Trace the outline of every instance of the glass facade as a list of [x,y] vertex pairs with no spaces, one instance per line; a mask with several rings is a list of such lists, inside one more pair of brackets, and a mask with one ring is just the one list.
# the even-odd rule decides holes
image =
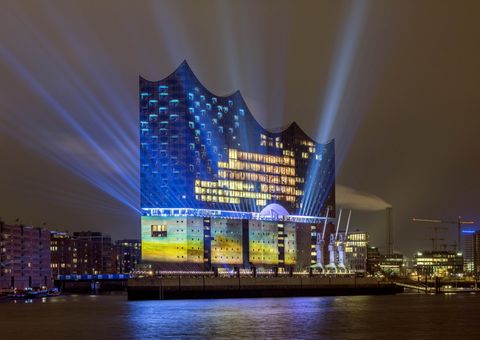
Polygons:
[[253,117],[239,92],[223,97],[213,95],[197,79],[185,61],[179,68],[165,79],[158,81],[150,81],[140,78],[140,151],[141,157],[141,208],[178,208],[211,209],[226,211],[259,212],[268,204],[277,203],[286,209],[290,215],[322,216],[328,204],[334,212],[334,141],[324,145],[313,142],[294,122],[285,130],[275,133],[263,129]]

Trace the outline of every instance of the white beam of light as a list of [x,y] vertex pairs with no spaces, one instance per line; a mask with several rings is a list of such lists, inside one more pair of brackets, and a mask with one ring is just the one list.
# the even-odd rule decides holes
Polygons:
[[364,21],[367,6],[367,2],[363,0],[353,1],[347,18],[345,27],[337,49],[334,55],[329,82],[324,98],[321,119],[318,131],[317,140],[323,143],[332,138],[331,134],[339,108],[343,98],[344,92],[354,60]]
[[[345,90],[347,86],[353,63],[354,63],[359,41],[364,25],[367,7],[367,2],[364,0],[359,0],[351,3],[345,21],[344,28],[339,39],[334,53],[329,80],[322,103],[320,104],[321,110],[321,116],[317,132],[316,140],[321,143],[325,143],[334,137],[332,133],[342,101],[345,96]],[[312,182],[319,174],[319,163],[311,162],[309,173],[310,174],[305,186],[305,194],[303,200],[304,213],[312,213],[313,206],[319,204],[313,200],[320,199],[323,203],[327,197],[317,197],[319,188],[315,188]]]
[[[46,28],[40,27],[32,21],[21,11],[11,10],[5,24],[14,27],[20,23],[24,29],[18,34],[15,43],[0,44],[0,62],[28,92],[23,95],[38,104],[25,106],[6,100],[1,105],[0,130],[36,152],[68,170],[90,185],[99,189],[134,211],[139,212],[138,153],[138,134],[135,111],[131,109],[137,107],[133,96],[128,96],[131,92],[111,66],[109,57],[94,34],[83,27],[82,33],[87,35],[92,48],[86,49],[80,38],[59,12],[52,12],[52,6],[43,6],[52,26],[56,28],[59,40],[51,39],[45,34]],[[72,204],[98,206],[102,204],[99,200],[94,203],[83,201],[79,196],[75,203],[72,197]],[[22,54],[20,46],[29,46],[29,51],[35,58]],[[63,45],[73,52],[70,58],[61,53]],[[96,58],[92,58],[93,50],[96,50]]]
[[188,34],[186,20],[188,19],[182,11],[182,6],[175,6],[170,2],[164,2],[154,1],[150,3],[151,9],[151,13],[157,25],[157,32],[160,39],[159,40],[166,48],[169,60],[172,67],[176,67],[183,60],[187,58],[193,58],[195,50],[192,47],[192,43]]
[[[70,145],[64,140],[59,140],[57,135],[52,134],[52,129],[47,127],[36,119],[26,116],[21,112],[15,115],[12,109],[2,109],[5,116],[16,117],[16,123],[2,124],[1,130],[6,133],[19,138],[21,142],[71,171],[84,180],[95,186],[118,200],[135,211],[138,211],[138,206],[135,201],[139,191],[136,176],[132,176],[132,158],[131,154],[124,156],[128,151],[127,143],[121,143],[115,134],[112,138],[114,144],[118,149],[120,157],[115,157],[102,146],[100,141],[92,132],[85,128],[67,107],[59,100],[49,90],[26,66],[21,64],[13,54],[6,48],[2,47],[0,51],[0,57],[3,63],[45,104],[49,109],[47,116],[42,117],[47,121],[51,120],[62,121],[66,134],[74,144]],[[86,112],[93,107],[85,106]],[[99,130],[105,132],[104,126]],[[23,138],[26,134],[30,138]],[[34,125],[36,120],[39,125]],[[82,151],[80,155],[77,151]]]

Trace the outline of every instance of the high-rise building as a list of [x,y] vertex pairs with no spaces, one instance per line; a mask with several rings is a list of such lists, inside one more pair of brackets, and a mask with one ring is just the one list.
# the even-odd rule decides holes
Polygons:
[[469,229],[462,231],[462,245],[464,260],[464,266],[465,274],[470,275],[478,276],[480,273],[480,230]]
[[308,267],[316,264],[319,259],[315,244],[322,233],[326,213],[335,218],[335,192],[334,141],[320,145],[304,133],[295,122],[284,130],[270,131],[262,128],[249,111],[240,91],[228,96],[215,96],[199,82],[185,61],[172,74],[160,81],[149,81],[140,77],[140,155],[142,226],[142,258],[161,267],[207,269],[213,267],[247,267],[251,265],[267,267]]
[[34,288],[47,287],[51,286],[50,255],[50,232],[45,229],[32,227],[21,225],[10,225],[0,222],[0,289],[12,289],[10,288],[22,289],[29,287]]
[[472,230],[462,230],[462,239],[463,245],[462,245],[464,261],[464,271],[467,275],[471,275],[477,273],[477,268],[474,263],[479,263],[477,259],[475,262],[475,256],[477,253],[475,247],[477,239],[479,234],[480,236],[480,231]]
[[135,269],[141,260],[141,241],[139,240],[125,239],[116,241],[114,249],[115,252],[116,270],[117,273],[129,273]]

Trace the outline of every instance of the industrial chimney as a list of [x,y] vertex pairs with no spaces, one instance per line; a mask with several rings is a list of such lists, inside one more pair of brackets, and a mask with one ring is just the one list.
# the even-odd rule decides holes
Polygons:
[[387,209],[386,207],[386,214],[387,234],[387,254],[389,255],[393,254],[393,222],[392,207],[388,207]]

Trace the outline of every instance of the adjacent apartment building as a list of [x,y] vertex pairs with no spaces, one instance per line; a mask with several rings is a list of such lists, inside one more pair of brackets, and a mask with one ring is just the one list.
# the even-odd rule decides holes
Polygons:
[[49,287],[52,285],[50,263],[51,258],[50,251],[50,233],[47,229],[25,226],[20,224],[10,225],[0,222],[0,289],[23,289],[29,287],[37,288],[44,287]]

